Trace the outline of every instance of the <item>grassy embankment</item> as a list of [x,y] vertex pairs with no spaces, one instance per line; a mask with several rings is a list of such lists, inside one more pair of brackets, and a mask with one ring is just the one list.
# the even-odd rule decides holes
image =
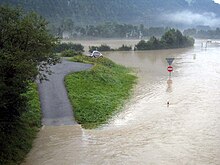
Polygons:
[[27,110],[18,121],[14,123],[12,127],[10,127],[11,131],[10,130],[10,134],[3,134],[3,132],[0,133],[0,141],[1,147],[0,152],[0,164],[9,165],[15,165],[20,164],[23,159],[24,159],[26,155],[30,150],[32,146],[32,143],[41,125],[41,117],[40,104],[39,97],[36,84],[31,84],[27,93],[23,95],[28,98],[28,103]]
[[131,93],[131,90],[136,81],[136,76],[131,73],[131,69],[126,68],[120,65],[118,65],[106,58],[92,58],[84,56],[76,56],[72,58],[72,61],[79,62],[90,63],[94,64],[93,68],[89,70],[71,74],[65,77],[65,82],[69,97],[74,109],[74,114],[77,122],[85,128],[95,128],[105,123],[118,111],[125,101],[127,99],[128,99]]

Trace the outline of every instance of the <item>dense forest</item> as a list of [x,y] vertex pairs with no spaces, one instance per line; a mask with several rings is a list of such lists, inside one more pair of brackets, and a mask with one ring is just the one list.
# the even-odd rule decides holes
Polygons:
[[216,4],[211,0],[194,0],[189,3],[188,4],[189,0],[170,0],[168,1],[160,0],[101,0],[103,1],[97,0],[37,0],[0,0],[0,4],[9,4],[17,6],[19,5],[27,10],[31,10],[36,11],[46,18],[48,20],[55,26],[59,25],[64,19],[70,19],[77,25],[93,25],[101,23],[108,21],[129,24],[143,24],[147,26],[146,27],[163,25],[164,26],[178,26],[179,23],[175,23],[171,22],[172,20],[167,19],[163,19],[163,15],[169,13],[173,13],[186,10],[195,13],[213,13],[216,17],[220,16],[220,5]]
[[[19,5],[23,7],[28,10],[32,10],[36,11],[45,17],[51,22],[55,23],[60,22],[65,18],[71,18],[75,22],[80,25],[85,24],[94,24],[105,21],[116,21],[126,23],[147,23],[144,21],[154,20],[154,18],[157,14],[155,13],[165,10],[170,11],[187,7],[188,3],[183,0],[170,0],[168,4],[166,1],[160,0],[154,1],[156,0],[110,0],[112,1],[105,0],[99,1],[101,0],[92,0],[88,1],[76,0],[61,0],[63,1],[57,0],[27,0],[29,1],[23,0],[1,0],[1,3]],[[158,6],[163,6],[163,9],[162,9]]]
[[[164,27],[172,27],[180,29],[194,28],[199,25],[202,27],[211,26],[215,28],[220,26],[220,22],[218,25],[220,14],[220,5],[211,0],[169,0],[169,2],[161,0],[113,0],[109,1],[105,0],[92,0],[88,1],[78,0],[25,0],[0,0],[0,4],[7,4],[24,8],[27,11],[35,11],[44,17],[49,21],[49,28],[53,34],[62,38],[81,37],[130,38],[138,38],[155,36],[158,37],[169,29]],[[197,33],[192,35],[195,37],[202,38],[220,38],[218,32],[203,30],[205,29],[196,29]],[[186,32],[186,34],[191,33],[191,29]]]
[[139,26],[128,24],[120,24],[112,22],[106,22],[102,24],[95,25],[79,26],[75,26],[73,22],[71,20],[67,20],[62,22],[64,23],[56,29],[55,27],[51,28],[53,34],[65,39],[73,38],[80,37],[78,38],[86,37],[107,38],[140,38],[154,36],[160,36],[164,34],[170,28],[158,27],[154,27],[146,28],[143,24],[137,25]]
[[[53,34],[63,38],[76,37],[102,37],[109,38],[107,37],[122,38],[138,38],[156,36],[160,36],[167,31],[167,27],[176,27],[178,28],[184,26],[185,21],[175,23],[163,18],[164,14],[171,13],[176,13],[180,11],[188,11],[197,14],[211,15],[208,17],[217,19],[220,15],[220,6],[211,0],[169,0],[169,2],[161,0],[113,0],[109,1],[105,0],[101,1],[97,0],[86,1],[78,0],[27,0],[0,0],[0,4],[7,4],[21,7],[28,11],[36,11],[44,17],[50,22],[49,27]],[[199,38],[220,38],[220,35],[218,29],[214,30],[200,30],[190,26],[191,29],[184,30],[184,34]]]
[[[74,24],[75,23],[70,20],[64,20],[62,25],[56,28],[55,27],[51,28],[52,33],[55,35],[65,39],[74,38],[132,38],[140,39],[145,38],[149,38],[153,36],[160,37],[166,32],[171,28],[169,27],[152,27],[148,28],[142,24],[138,25],[124,24],[120,24],[113,22],[106,22],[102,24],[95,25],[79,26],[74,25]],[[195,28],[190,28],[183,30],[183,34],[187,36],[191,36],[196,38],[200,38],[219,39],[220,37],[220,28],[211,29],[209,26],[198,26]]]

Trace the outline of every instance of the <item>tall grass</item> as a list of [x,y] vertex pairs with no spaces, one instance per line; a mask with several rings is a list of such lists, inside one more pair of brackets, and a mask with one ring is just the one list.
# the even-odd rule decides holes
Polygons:
[[126,99],[128,99],[131,93],[131,90],[136,81],[136,76],[130,74],[131,70],[120,65],[118,65],[106,58],[92,58],[84,56],[77,56],[72,59],[72,61],[91,63],[95,66],[90,70],[74,73],[69,75],[65,77],[65,82],[70,100],[73,106],[76,120],[80,124],[85,128],[95,128],[107,122],[112,116],[116,112],[120,109]]

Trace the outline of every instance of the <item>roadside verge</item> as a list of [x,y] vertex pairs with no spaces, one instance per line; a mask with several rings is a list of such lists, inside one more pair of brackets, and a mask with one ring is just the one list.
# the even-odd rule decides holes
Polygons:
[[116,112],[118,112],[130,95],[133,87],[136,82],[137,77],[133,74],[132,70],[123,66],[119,65],[104,57],[102,58],[93,58],[81,55],[82,56],[76,56],[71,59],[71,61],[89,63],[94,65],[92,69],[79,72],[71,74],[65,77],[65,84],[68,92],[68,96],[73,107],[76,121],[80,124],[85,128],[96,128],[101,125],[106,123]]

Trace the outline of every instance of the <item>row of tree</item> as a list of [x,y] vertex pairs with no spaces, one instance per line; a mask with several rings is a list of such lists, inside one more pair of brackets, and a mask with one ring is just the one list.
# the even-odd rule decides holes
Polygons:
[[[139,25],[121,24],[113,22],[106,22],[102,24],[95,25],[77,26],[74,23],[71,19],[66,19],[62,21],[62,23],[58,27],[52,26],[50,26],[50,30],[51,30],[53,34],[65,39],[76,37],[86,37],[107,38],[142,38],[151,37],[153,36],[160,37],[171,28],[167,27],[153,27],[147,28],[142,24]],[[183,31],[184,36],[185,35],[190,36],[198,38],[203,38],[220,39],[220,28],[216,28],[215,30],[199,30],[195,28],[190,28],[192,29],[187,29]]]
[[195,41],[194,40],[193,38],[187,36],[183,36],[181,32],[179,30],[171,29],[165,33],[161,38],[162,39],[158,39],[155,37],[154,36],[149,39],[148,41],[142,40],[136,45],[135,46],[135,50],[150,50],[165,49],[182,48],[189,47],[193,46]]
[[101,51],[131,51],[132,50],[132,46],[128,46],[123,44],[122,46],[116,49],[114,49],[109,46],[104,44],[105,45],[97,46],[90,46],[89,48],[89,52],[92,53],[92,51],[96,50]]
[[198,30],[194,28],[190,28],[192,29],[188,29],[184,30],[183,34],[185,35],[192,36],[197,38],[206,39],[220,39],[220,28],[216,28],[215,30]]
[[159,27],[153,27],[147,28],[142,24],[138,26],[134,25],[126,24],[120,24],[112,22],[106,22],[102,24],[94,25],[80,26],[76,26],[72,20],[71,19],[67,19],[62,22],[60,26],[56,27],[54,26],[50,26],[50,28],[53,34],[57,35],[62,38],[83,37],[90,37],[111,38],[139,38],[153,36],[160,36],[166,32],[169,28]]
[[[84,46],[80,44],[68,43],[57,43],[55,47],[54,48],[54,53],[64,53],[64,57],[66,53],[67,54],[68,54],[69,57],[69,54],[73,54],[76,55],[80,53],[81,55],[84,51]],[[100,45],[102,46],[89,46],[89,52],[92,53],[92,51],[96,50],[101,51],[130,51],[132,50],[132,46],[128,46],[123,44],[122,46],[116,49],[114,49],[109,46],[105,44]]]
[[80,44],[66,43],[57,43],[55,47],[54,48],[54,53],[60,53],[66,50],[72,50],[76,52],[80,52],[80,53],[84,52],[84,46]]
[[[193,46],[195,41],[192,37],[186,36],[183,35],[179,30],[171,29],[170,29],[162,35],[161,39],[156,38],[155,36],[151,37],[148,41],[142,40],[137,44],[135,46],[134,50],[148,50],[165,49],[182,48],[189,47]],[[55,49],[54,48],[55,53],[60,53],[64,51],[69,50],[76,52],[84,52],[84,46],[80,44],[66,43],[57,43]],[[90,46],[89,49],[90,54],[93,50],[104,51],[130,51],[132,50],[132,46],[123,45],[117,49],[112,49],[110,46],[106,45],[102,45],[100,46]]]

